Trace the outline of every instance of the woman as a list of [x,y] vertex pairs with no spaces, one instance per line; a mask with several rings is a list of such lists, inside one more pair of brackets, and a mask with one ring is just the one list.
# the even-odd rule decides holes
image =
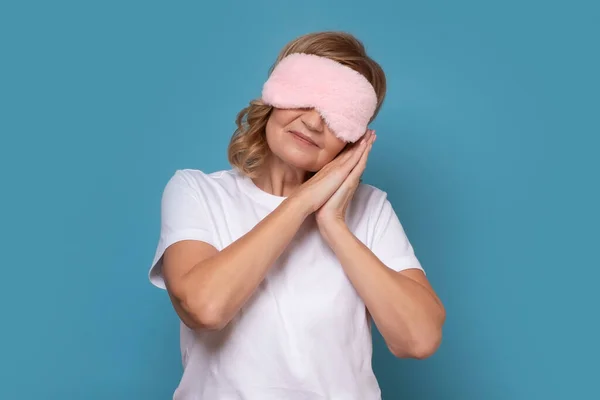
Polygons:
[[260,97],[237,115],[237,127],[228,150],[233,169],[210,173],[190,169],[177,171],[167,184],[162,199],[160,239],[149,277],[156,286],[166,289],[181,321],[181,350],[185,371],[173,398],[178,399],[227,399],[270,400],[319,399],[369,400],[382,398],[372,367],[371,320],[375,323],[393,354],[398,357],[426,358],[439,347],[445,310],[431,287],[395,213],[384,191],[359,182],[376,136],[366,125],[376,116],[385,95],[385,77],[379,65],[366,55],[363,45],[349,33],[324,32],[302,36],[288,44],[280,54]]

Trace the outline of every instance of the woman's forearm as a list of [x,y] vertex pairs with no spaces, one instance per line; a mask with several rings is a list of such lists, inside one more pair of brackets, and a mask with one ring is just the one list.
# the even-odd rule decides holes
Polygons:
[[221,329],[233,318],[263,280],[270,268],[293,238],[307,216],[307,212],[301,202],[291,196],[247,233],[213,256],[201,261],[188,271],[182,278],[183,297],[182,306],[202,326],[212,329]]
[[437,348],[441,340],[441,331],[445,316],[444,308],[435,294],[420,283],[387,267],[361,242],[348,229],[344,224],[340,223],[322,229],[323,236],[337,256],[348,277],[364,302],[375,323],[393,354],[399,357],[424,358],[430,356]]

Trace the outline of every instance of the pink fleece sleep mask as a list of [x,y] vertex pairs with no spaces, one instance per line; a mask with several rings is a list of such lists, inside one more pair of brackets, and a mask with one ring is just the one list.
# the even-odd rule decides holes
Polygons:
[[377,106],[377,95],[372,85],[361,73],[328,58],[302,53],[294,53],[282,59],[274,68],[269,78],[263,86],[262,99],[265,104],[284,109],[297,108],[313,108],[319,112],[326,123],[336,136],[346,142],[356,142],[366,131]]

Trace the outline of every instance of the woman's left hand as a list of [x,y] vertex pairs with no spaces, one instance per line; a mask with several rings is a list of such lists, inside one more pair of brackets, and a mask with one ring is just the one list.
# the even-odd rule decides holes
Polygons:
[[360,182],[361,176],[364,172],[369,154],[376,137],[374,130],[367,130],[366,135],[367,146],[358,163],[350,173],[342,184],[337,190],[315,213],[316,221],[319,228],[322,231],[333,224],[346,224],[345,220],[346,210]]

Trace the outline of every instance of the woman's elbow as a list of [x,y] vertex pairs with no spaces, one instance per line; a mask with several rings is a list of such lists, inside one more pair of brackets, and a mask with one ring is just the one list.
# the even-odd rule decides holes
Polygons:
[[388,348],[393,355],[398,358],[411,358],[421,360],[426,359],[434,355],[440,346],[442,338],[441,329],[438,333],[432,333],[419,339],[413,341],[408,345],[401,346],[401,345],[394,346],[389,344]]
[[209,303],[207,304],[200,305],[194,309],[193,314],[193,319],[195,323],[194,330],[199,331],[218,331],[222,329],[226,326],[227,322],[220,311],[215,305]]
[[412,358],[422,360],[430,357],[435,354],[441,345],[443,334],[443,326],[445,319],[445,313],[442,308],[442,311],[438,319],[435,323],[428,324],[413,332],[409,340],[401,340],[402,344],[388,346],[392,354],[399,358]]
[[197,291],[180,290],[172,293],[176,310],[184,324],[193,330],[198,331],[207,331],[205,330],[215,331],[223,329],[227,323],[221,308],[213,301],[208,301]]
[[412,358],[420,360],[426,359],[434,355],[440,346],[442,339],[442,334],[440,329],[440,332],[433,335],[425,340],[422,340],[417,343],[412,350]]

